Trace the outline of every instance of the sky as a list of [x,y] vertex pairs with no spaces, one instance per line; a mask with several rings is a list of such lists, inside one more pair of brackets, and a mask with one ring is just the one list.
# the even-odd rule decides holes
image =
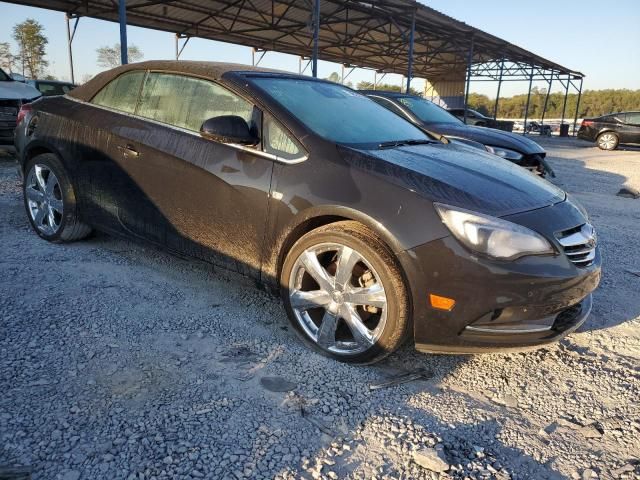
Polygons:
[[[585,74],[584,89],[624,88],[640,89],[640,0],[613,0],[605,6],[601,0],[536,0],[532,1],[490,0],[420,0],[425,4],[459,20],[499,37],[562,65]],[[8,41],[15,45],[11,36],[13,26],[31,17],[42,24],[49,41],[47,48],[48,71],[57,78],[70,79],[66,37],[66,26],[64,13],[11,4],[0,1],[0,42]],[[96,48],[119,42],[119,26],[115,23],[83,18],[79,22],[73,45],[74,62],[77,81],[86,80],[101,70],[96,63]],[[185,48],[180,59],[223,61],[251,64],[251,49],[247,47],[193,38]],[[173,34],[134,27],[128,27],[129,45],[136,45],[143,51],[145,59],[173,59],[175,54],[175,42]],[[298,72],[298,57],[269,51],[260,62],[262,66]],[[502,84],[501,97],[527,92],[528,82],[513,82]],[[496,85],[492,82],[479,82],[472,85],[471,91],[495,97]],[[373,81],[374,72],[357,68],[347,80],[356,84],[359,80]],[[319,63],[319,75],[326,78],[333,72],[340,72],[340,65],[323,61]],[[387,75],[384,82],[402,84],[401,75]],[[412,86],[421,89],[424,84],[421,79],[412,80]]]

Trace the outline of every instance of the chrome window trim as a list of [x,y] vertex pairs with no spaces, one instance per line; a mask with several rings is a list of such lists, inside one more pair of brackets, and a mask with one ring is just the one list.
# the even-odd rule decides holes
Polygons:
[[[204,138],[197,132],[173,125],[160,122],[156,120],[127,112],[122,111],[101,105],[84,101],[65,94],[64,97],[75,102],[114,113],[145,121],[160,126],[168,128],[187,134],[201,138]],[[286,159],[273,154],[244,145],[232,143],[223,144],[212,140],[207,140],[221,145],[225,145],[240,151],[247,152],[266,159],[289,165],[293,165],[301,163],[308,159],[308,155],[304,155],[293,159]]]

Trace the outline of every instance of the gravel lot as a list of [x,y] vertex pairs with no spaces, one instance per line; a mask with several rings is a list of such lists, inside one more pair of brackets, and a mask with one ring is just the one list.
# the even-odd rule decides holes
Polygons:
[[[640,149],[603,153],[585,142],[542,138],[558,175],[555,181],[585,204],[598,231],[604,260],[604,281],[595,295],[594,313],[580,331],[558,344],[529,353],[471,356],[432,356],[415,353],[410,346],[374,367],[354,367],[337,363],[305,350],[290,329],[279,301],[256,289],[247,281],[204,264],[179,259],[156,249],[99,234],[82,243],[50,245],[31,232],[23,209],[19,182],[11,155],[0,152],[0,466],[27,466],[36,479],[295,478],[454,478],[543,479],[640,478],[640,201],[615,196],[623,183],[640,189]],[[371,391],[369,385],[418,368],[432,372],[429,379]]]

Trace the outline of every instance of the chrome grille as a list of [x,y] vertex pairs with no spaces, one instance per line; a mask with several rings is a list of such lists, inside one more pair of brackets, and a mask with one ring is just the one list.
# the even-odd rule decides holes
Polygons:
[[597,239],[595,231],[592,225],[587,223],[580,226],[555,234],[558,240],[569,260],[580,267],[585,267],[592,264],[596,255],[596,247]]

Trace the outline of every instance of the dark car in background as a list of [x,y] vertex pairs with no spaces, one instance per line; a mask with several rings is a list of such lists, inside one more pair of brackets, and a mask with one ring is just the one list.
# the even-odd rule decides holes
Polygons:
[[499,130],[467,125],[443,108],[421,97],[394,92],[371,90],[364,90],[360,92],[365,94],[381,105],[424,130],[453,139],[457,138],[470,140],[484,145],[488,151],[541,175],[549,174],[554,176],[553,171],[545,160],[546,154],[545,150],[535,142],[523,136]]
[[29,79],[24,82],[32,86],[41,92],[43,96],[63,95],[67,93],[77,86],[72,83],[63,81],[51,80],[47,80]]
[[516,166],[479,149],[436,140],[358,92],[324,80],[237,65],[202,62],[155,61],[126,65],[104,73],[66,95],[43,98],[25,108],[15,137],[24,180],[24,205],[33,230],[46,241],[61,242],[83,239],[93,228],[150,242],[168,250],[230,268],[280,292],[292,327],[308,345],[337,360],[361,363],[374,362],[394,351],[410,336],[420,351],[471,352],[536,346],[557,340],[580,325],[591,311],[591,293],[600,281],[600,258],[593,229],[584,210],[562,190]]
[[640,144],[640,112],[621,112],[606,115],[594,118],[585,118],[582,122],[577,137],[584,140],[595,142],[600,149],[605,150],[615,150],[621,144]]
[[[466,124],[483,127],[494,127],[496,123],[494,119],[486,116],[475,110],[471,109],[467,109]],[[464,116],[465,108],[450,108],[446,110],[460,120],[464,122]]]
[[466,124],[474,126],[492,128],[503,130],[510,132],[513,131],[514,121],[497,120],[487,116],[475,110],[467,108],[466,122],[465,119],[465,108],[448,108],[447,111]]

